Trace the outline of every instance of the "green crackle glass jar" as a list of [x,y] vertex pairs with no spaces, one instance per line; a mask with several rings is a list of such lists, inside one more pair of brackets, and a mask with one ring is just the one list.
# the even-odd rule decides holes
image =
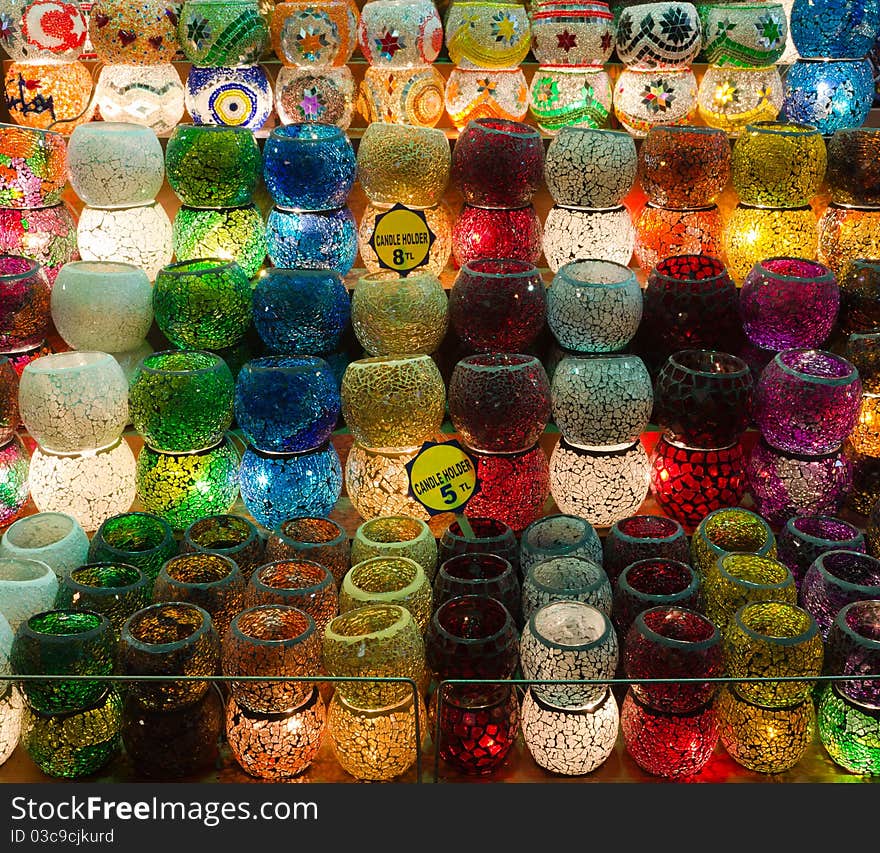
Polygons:
[[[96,612],[67,609],[57,609],[35,614],[21,624],[17,630],[10,654],[11,671],[16,675],[109,675],[113,673],[116,638],[109,620]],[[19,686],[32,709],[44,714],[63,714],[82,710],[97,703],[107,689],[107,683],[90,679],[22,680]]]
[[818,730],[820,741],[834,762],[852,773],[880,776],[880,710],[863,706],[847,698],[840,693],[837,684],[831,683],[823,689],[818,705]]
[[196,453],[184,454],[170,454],[160,453],[145,445],[139,453],[136,468],[136,494],[146,510],[163,518],[176,529],[183,529],[195,521],[206,516],[229,512],[238,497],[239,456],[230,439],[226,438],[215,446]]
[[239,264],[249,277],[255,276],[263,266],[267,250],[264,219],[256,205],[251,204],[240,207],[215,209],[200,209],[183,205],[178,211],[173,222],[173,246],[177,260],[183,261],[207,257],[229,258]]
[[93,774],[106,764],[119,750],[122,709],[122,701],[118,692],[110,689],[92,707],[69,714],[44,715],[26,705],[23,712],[20,744],[31,759],[45,774],[55,777],[75,778]]
[[252,318],[252,294],[250,281],[246,273],[236,262],[217,258],[204,258],[170,264],[162,269],[157,276],[153,294],[153,309],[157,326],[173,345],[183,349],[198,349],[217,350],[232,346],[244,337]]
[[165,562],[179,551],[172,526],[159,516],[143,512],[128,512],[107,518],[96,531],[89,545],[88,558],[89,562],[115,562],[134,566],[140,569],[152,584]]
[[183,204],[197,208],[222,208],[237,207],[250,203],[262,171],[262,161],[259,148],[253,133],[249,128],[239,126],[183,124],[176,127],[168,141],[165,154],[165,166],[168,183]]
[[103,562],[83,565],[61,579],[54,607],[61,609],[86,610],[105,616],[110,622],[117,638],[124,622],[135,612],[150,603],[151,580],[137,567],[123,563]]
[[235,67],[257,64],[267,46],[269,33],[267,23],[260,13],[257,0],[188,0],[183,6],[179,19],[178,36],[186,59],[194,65],[201,67]]
[[167,453],[187,453],[212,447],[221,441],[232,422],[235,384],[230,369],[224,360],[213,353],[188,350],[168,350],[151,354],[143,359],[132,378],[129,396],[129,408],[132,424],[152,449]]

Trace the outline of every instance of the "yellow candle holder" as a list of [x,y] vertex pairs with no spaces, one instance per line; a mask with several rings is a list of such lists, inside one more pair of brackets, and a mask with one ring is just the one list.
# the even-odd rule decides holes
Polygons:
[[433,127],[441,120],[444,109],[444,78],[433,65],[399,69],[380,66],[367,67],[359,89],[356,108],[368,123],[375,122]]
[[520,121],[527,115],[529,102],[529,90],[524,73],[520,68],[496,69],[469,69],[456,67],[451,72],[445,86],[445,106],[452,123],[460,130],[473,120],[481,118],[495,118]]
[[776,556],[776,541],[772,530],[765,520],[750,510],[743,508],[724,508],[715,511],[706,516],[696,528],[691,540],[691,554],[693,567],[704,577],[713,570],[719,558],[728,552],[751,553],[773,558]]
[[531,30],[529,15],[524,5],[480,0],[473,2],[455,0],[447,12],[445,24],[445,40],[450,60],[461,68],[502,69],[516,68],[525,58],[530,48]]
[[848,438],[851,447],[858,453],[871,457],[880,457],[880,393],[863,393],[858,422]]
[[720,67],[710,66],[706,71],[699,85],[698,98],[699,115],[708,126],[721,129],[732,135],[738,135],[750,124],[762,121],[775,121],[783,104],[783,82],[777,67],[752,68]]
[[820,261],[830,267],[835,274],[840,274],[851,260],[876,257],[880,243],[880,209],[851,208],[831,203],[818,222],[818,257]]
[[406,557],[420,564],[432,583],[438,567],[438,547],[433,533],[425,522],[416,518],[398,515],[382,517],[366,521],[357,528],[351,547],[351,560],[353,566],[371,558],[383,556]]

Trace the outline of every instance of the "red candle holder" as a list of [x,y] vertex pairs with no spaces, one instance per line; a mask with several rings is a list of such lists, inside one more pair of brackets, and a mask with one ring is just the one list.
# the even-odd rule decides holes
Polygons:
[[688,538],[681,524],[676,520],[660,515],[635,515],[620,520],[611,527],[604,543],[604,560],[603,567],[613,583],[627,566],[638,561],[650,558],[664,558],[690,564],[691,556]]
[[664,208],[648,203],[636,221],[636,242],[634,253],[637,261],[643,270],[649,271],[662,261],[673,256],[695,254],[719,256],[722,250],[722,235],[723,225],[720,211],[716,205],[689,209]]
[[438,562],[441,566],[445,561],[459,554],[493,554],[508,560],[518,572],[520,567],[519,548],[516,535],[509,525],[497,519],[485,517],[468,517],[469,522],[473,535],[465,536],[458,521],[452,522],[441,535],[438,544]]
[[515,208],[488,209],[465,204],[453,227],[452,248],[456,265],[461,267],[476,259],[485,258],[513,258],[536,264],[541,257],[543,232],[541,221],[532,205]]

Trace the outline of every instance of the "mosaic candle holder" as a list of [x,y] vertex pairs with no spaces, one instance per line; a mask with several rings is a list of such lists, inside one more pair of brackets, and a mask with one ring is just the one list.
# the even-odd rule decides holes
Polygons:
[[264,544],[255,525],[242,515],[221,514],[206,517],[191,524],[184,532],[182,546],[183,552],[201,552],[218,554],[234,561],[247,582],[255,569],[265,564]]
[[462,268],[475,260],[500,258],[519,260],[529,264],[536,264],[541,256],[542,226],[533,205],[517,208],[505,208],[489,209],[465,205],[455,222],[452,234],[452,251],[457,265]]
[[456,65],[468,68],[485,69],[501,69],[516,68],[526,56],[530,46],[531,30],[528,14],[524,6],[478,0],[463,2],[457,0],[449,9],[445,22],[445,40],[450,60]]
[[73,570],[62,578],[54,606],[59,609],[84,610],[103,615],[110,623],[114,637],[118,637],[124,623],[133,613],[150,603],[150,588],[153,581],[136,567],[119,563],[88,563]]
[[827,640],[839,611],[850,602],[880,598],[880,561],[866,554],[841,550],[821,553],[807,571],[801,584],[800,603],[816,620],[823,640]]
[[403,68],[429,64],[435,61],[443,45],[443,26],[440,15],[430,0],[371,0],[361,11],[358,33],[358,41],[362,53],[370,65]]
[[346,207],[324,212],[288,211],[275,207],[268,216],[266,237],[268,255],[274,266],[292,269],[308,269],[331,270],[341,275],[346,275],[353,265],[357,252],[357,226],[351,211]]
[[262,129],[273,109],[273,91],[265,68],[261,64],[231,68],[206,68],[190,67],[185,83],[186,87],[184,104],[195,125],[222,125],[247,128],[254,131]]
[[425,508],[410,496],[407,464],[416,457],[416,452],[397,454],[383,454],[368,450],[355,442],[350,449],[345,462],[345,484],[346,492],[358,514],[365,519],[373,519],[390,513],[404,515],[426,521],[430,518]]
[[[863,59],[831,60],[816,60],[798,59],[786,73],[782,111],[789,120],[814,125],[821,134],[829,135],[842,128],[857,127],[863,124],[869,113],[873,99],[873,83],[870,63]],[[822,88],[823,98],[817,99],[812,93]]]
[[841,519],[829,516],[803,514],[795,516],[787,520],[778,537],[778,559],[789,567],[799,588],[808,568],[823,552],[834,550],[841,550],[866,552],[865,535],[853,525]]
[[[880,608],[876,600],[857,600],[843,606],[838,612],[827,639],[825,659],[825,673],[844,675],[860,675],[877,674],[880,661],[880,640],[877,629]],[[868,711],[874,711],[880,708],[880,682],[872,679],[859,680],[843,680],[833,683],[841,697]]]
[[828,143],[827,152],[828,160],[827,179],[830,186],[832,200],[838,204],[865,207],[880,207],[880,175],[877,171],[876,162],[877,147],[880,142],[880,135],[873,128],[841,128],[834,133]]
[[579,126],[594,128],[603,128],[608,124],[612,109],[612,89],[610,77],[603,69],[592,66],[578,67],[562,67],[542,64],[533,77],[528,92],[528,109],[539,129],[553,137],[566,127]]
[[880,744],[877,715],[853,702],[841,694],[836,684],[829,684],[824,689],[818,707],[817,727],[820,741],[834,762],[850,772],[875,776],[880,774]]
[[[444,93],[445,81],[442,75],[433,65],[402,69],[369,66],[366,70],[357,95],[357,109],[367,122],[378,121],[395,124],[434,127],[444,114]],[[521,118],[525,113],[525,81],[522,74],[499,72],[503,76],[517,78],[514,84],[522,87],[516,96],[522,103]],[[468,121],[465,117],[461,119],[463,125]],[[456,74],[457,69],[453,69],[452,74]]]
[[236,262],[249,277],[256,275],[262,266],[266,255],[265,223],[259,208],[253,203],[241,207],[217,209],[201,209],[182,206],[175,215],[172,236],[175,255],[179,261],[213,257],[230,259]]
[[19,376],[9,358],[3,355],[0,359],[0,447],[7,445],[16,435],[21,423],[18,401],[19,384],[20,384]]
[[691,563],[704,581],[715,569],[719,558],[730,552],[751,553],[763,557],[774,558],[776,554],[776,538],[767,521],[753,511],[743,508],[722,508],[708,514],[695,529],[691,542]]
[[701,20],[704,37],[703,53],[710,64],[718,66],[764,67],[773,65],[779,61],[785,50],[788,31],[788,18],[783,3],[750,4],[744,3],[710,5],[701,10]]
[[458,521],[453,521],[443,532],[438,541],[438,561],[440,565],[453,556],[469,553],[487,553],[499,556],[509,561],[518,571],[520,566],[519,557],[519,547],[516,535],[510,526],[504,522],[493,518],[467,517],[474,535],[466,537]]
[[49,566],[57,576],[64,577],[72,570],[88,562],[89,538],[76,519],[65,513],[36,513],[20,519],[7,528],[0,539],[0,557],[18,560],[36,560]]
[[266,545],[266,557],[271,561],[299,556],[324,566],[330,571],[335,582],[339,584],[349,567],[350,542],[346,533],[336,522],[328,518],[303,517],[285,520],[269,536]]
[[9,2],[4,10],[15,26],[10,26],[3,37],[3,47],[10,58],[21,60],[26,59],[42,59],[68,61],[77,59],[82,51],[87,37],[87,24],[83,9],[78,2],[68,3],[58,7],[48,3],[29,3]]
[[170,62],[164,64],[147,66],[111,64],[103,67],[98,76],[94,94],[101,117],[107,122],[133,123],[150,128],[157,134],[166,134],[173,131],[184,115],[184,88],[177,70]]
[[160,0],[152,0],[135,8],[120,0],[98,0],[89,9],[88,30],[90,43],[99,61],[110,64],[152,65],[172,62],[179,48],[176,14],[168,14],[168,7]]
[[274,53],[285,66],[306,66],[321,67],[346,65],[357,45],[358,11],[356,4],[342,0],[335,0],[319,5],[309,0],[298,0],[298,2],[282,2],[275,5],[271,15],[271,40]]
[[645,137],[653,127],[661,125],[691,125],[697,113],[697,98],[698,90],[696,77],[690,68],[659,71],[647,71],[623,68],[615,83],[613,99],[614,114],[624,129],[637,138]]
[[0,561],[0,612],[4,617],[12,632],[16,632],[22,623],[26,622],[30,617],[52,609],[58,588],[58,578],[50,566],[40,561],[27,558],[12,558],[4,556]]
[[66,153],[67,145],[63,136],[58,133],[25,128],[5,123],[0,125],[0,153],[5,169],[0,181],[0,199],[5,207],[27,209],[54,205],[60,202],[67,177]]
[[2,697],[0,697],[0,766],[9,759],[19,743],[22,717],[24,708],[24,701],[19,692],[13,685],[9,685]]
[[880,499],[880,466],[875,458],[859,453],[851,448],[846,448],[847,457],[853,462],[853,485],[846,498],[845,506],[862,515],[870,515],[875,505]]
[[79,123],[91,121],[94,109],[92,102],[93,82],[90,72],[81,62],[74,60],[61,63],[54,61],[12,61],[7,65],[4,79],[5,101],[12,121],[20,125],[46,130],[51,128],[69,134]]
[[648,203],[635,221],[636,239],[634,250],[637,261],[644,271],[649,272],[667,258],[677,255],[701,254],[714,257],[721,255],[722,221],[719,209],[714,205],[702,208],[679,210],[661,207]]
[[688,66],[695,58],[702,46],[700,21],[695,5],[688,3],[669,2],[661,4],[651,4],[627,6],[621,11],[617,25],[616,50],[620,61],[628,67],[639,70],[674,69]]
[[42,344],[49,329],[49,312],[50,286],[45,271],[39,262],[20,255],[5,255],[0,258],[0,344],[5,352],[20,352]]
[[604,540],[604,560],[603,565],[610,579],[614,582],[626,567],[640,560],[655,557],[679,561],[689,564],[691,559],[688,539],[680,523],[673,519],[657,515],[637,515],[618,520],[610,528]]
[[[326,68],[307,66],[294,68],[283,66],[278,69],[275,81],[274,104],[279,120],[284,124],[293,124],[310,121],[333,124],[344,130],[348,128],[353,117],[355,98],[355,82],[351,71],[347,66]],[[442,109],[442,91],[441,87],[441,113]]]
[[437,569],[437,544],[433,533],[426,523],[418,519],[404,516],[386,516],[367,521],[358,526],[351,544],[350,558],[352,567],[373,557],[404,557],[414,561],[421,565],[429,581],[433,582]]
[[180,45],[187,60],[193,65],[207,67],[230,67],[253,64],[259,61],[268,42],[268,26],[259,12],[257,0],[187,0],[180,14],[179,29]]
[[584,558],[564,556],[551,558],[531,566],[525,576],[522,586],[522,617],[527,621],[543,606],[558,600],[573,600],[588,604],[609,616],[612,604],[612,588],[608,577],[600,565]]
[[585,520],[576,516],[557,514],[537,519],[523,531],[520,544],[519,563],[521,572],[524,576],[532,566],[547,559],[564,556],[581,557],[602,566],[603,557],[601,540],[593,527]]
[[849,208],[832,203],[826,209],[819,221],[818,257],[836,272],[840,272],[849,261],[873,254],[876,236],[880,228],[880,211],[872,209]]
[[880,28],[880,7],[874,2],[854,3],[849,0],[822,0],[812,3],[795,0],[792,6],[790,23],[792,38],[801,57],[862,57],[869,51]]
[[140,512],[131,512],[114,516],[105,520],[95,532],[88,549],[88,562],[115,562],[138,567],[152,583],[167,560],[179,553],[173,530],[166,520],[152,514]]
[[636,232],[627,208],[621,205],[607,210],[590,210],[554,206],[549,212],[544,224],[542,245],[548,267],[555,273],[564,265],[586,257],[600,257],[604,260],[626,265],[630,262],[636,242]]
[[540,64],[559,65],[601,65],[608,61],[613,50],[615,30],[614,18],[607,4],[602,2],[594,3],[586,2],[570,4],[553,0],[540,0],[531,15],[533,47],[534,56]]
[[[77,238],[77,224],[70,207],[64,202],[49,207],[25,211],[0,208],[0,251],[7,256],[25,257],[39,264],[50,286],[54,281],[60,268],[67,262],[78,259]],[[11,269],[7,260],[2,266],[7,268],[0,275],[12,274],[17,275],[25,271],[19,261],[13,262]],[[13,286],[12,293],[17,294],[18,288]],[[21,297],[13,296],[13,304]]]
[[29,454],[21,439],[17,435],[0,449],[0,522],[8,524],[14,521],[23,511],[28,501],[29,479]]
[[[703,76],[698,89],[698,104],[699,116],[708,126],[718,128],[733,136],[741,134],[748,126],[757,122],[774,121],[783,109],[784,99],[783,80],[776,66],[757,68],[718,67],[710,65]],[[806,121],[787,113],[787,118],[797,121]]]
[[501,602],[516,620],[519,614],[521,589],[516,571],[509,561],[494,554],[462,554],[450,558],[441,565],[433,584],[434,602],[436,606],[459,596],[472,595],[480,595],[493,598]]

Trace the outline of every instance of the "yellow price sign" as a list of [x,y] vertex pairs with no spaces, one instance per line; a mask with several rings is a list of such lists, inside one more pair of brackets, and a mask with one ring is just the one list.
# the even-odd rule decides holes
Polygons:
[[427,263],[431,248],[436,238],[429,226],[423,212],[398,204],[376,218],[372,236],[369,241],[377,256],[380,267],[406,273]]
[[477,492],[479,487],[475,462],[455,441],[444,443],[427,443],[407,466],[411,494],[431,515],[460,510]]

